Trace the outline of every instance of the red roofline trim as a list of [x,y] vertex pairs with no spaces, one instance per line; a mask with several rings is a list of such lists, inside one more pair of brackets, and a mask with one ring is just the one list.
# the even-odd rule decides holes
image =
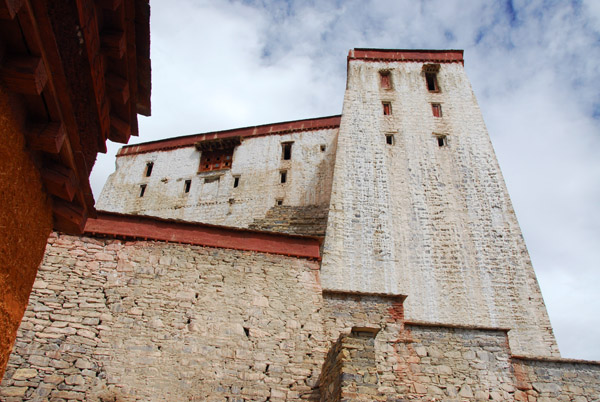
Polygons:
[[122,147],[117,153],[117,157],[121,156],[180,148],[194,146],[195,143],[206,140],[233,137],[240,136],[245,138],[269,135],[280,135],[295,132],[320,130],[325,129],[338,128],[340,124],[341,115],[331,116],[276,123],[264,125],[232,129],[214,132],[191,135],[132,145]]
[[464,65],[463,50],[435,50],[413,49],[371,49],[357,48],[349,51],[348,60],[381,61],[419,62],[446,63],[460,63]]
[[85,228],[85,235],[106,236],[126,239],[153,240],[189,244],[210,247],[240,250],[283,255],[317,260],[321,260],[320,253],[321,239],[316,237],[291,235],[271,232],[259,231],[198,223],[180,221],[147,216],[132,215],[101,211],[97,211],[98,217],[88,219]]

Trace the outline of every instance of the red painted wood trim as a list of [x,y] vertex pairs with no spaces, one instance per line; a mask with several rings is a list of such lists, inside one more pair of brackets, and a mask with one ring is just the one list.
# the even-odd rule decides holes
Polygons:
[[242,229],[198,223],[185,222],[144,216],[137,216],[98,211],[98,218],[88,218],[85,228],[85,233],[93,235],[104,235],[125,238],[163,241],[190,244],[211,247],[223,248],[285,255],[320,260],[320,250],[321,240],[315,237],[298,236]]
[[464,65],[463,50],[432,50],[410,49],[354,49],[349,51],[348,60],[383,61],[419,62],[450,63],[460,63]]
[[254,137],[267,135],[284,134],[293,132],[310,131],[339,127],[341,115],[277,123],[272,124],[234,129],[167,139],[163,140],[133,145],[125,146],[118,151],[117,156],[131,155],[135,154],[193,146],[197,142],[206,140],[239,136],[244,137]]

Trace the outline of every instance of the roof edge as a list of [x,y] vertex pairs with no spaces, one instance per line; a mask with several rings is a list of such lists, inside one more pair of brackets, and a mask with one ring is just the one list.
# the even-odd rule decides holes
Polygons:
[[464,50],[452,49],[445,50],[425,49],[380,49],[356,48],[349,51],[348,60],[381,61],[419,62],[450,63],[460,63],[464,65],[464,57],[463,59]]
[[122,156],[193,146],[198,142],[210,139],[226,138],[238,136],[247,138],[268,135],[279,135],[294,132],[309,131],[332,128],[336,128],[340,126],[341,115],[332,115],[323,117],[281,122],[262,125],[245,127],[190,135],[125,146],[118,151],[117,157]]
[[84,233],[88,235],[143,240],[151,240],[180,243],[210,247],[240,250],[283,255],[317,260],[321,259],[320,254],[321,238],[253,230],[160,218],[156,217],[125,214],[105,211],[97,211],[97,217],[88,219],[85,228]]

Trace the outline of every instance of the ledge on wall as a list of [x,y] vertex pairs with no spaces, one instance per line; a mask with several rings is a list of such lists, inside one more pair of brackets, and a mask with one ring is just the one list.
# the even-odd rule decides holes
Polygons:
[[321,239],[316,237],[292,235],[268,232],[189,222],[146,216],[132,215],[101,211],[97,211],[97,217],[88,219],[84,232],[89,235],[102,236],[130,239],[154,240],[240,250],[284,255],[317,260],[321,259],[320,253]]

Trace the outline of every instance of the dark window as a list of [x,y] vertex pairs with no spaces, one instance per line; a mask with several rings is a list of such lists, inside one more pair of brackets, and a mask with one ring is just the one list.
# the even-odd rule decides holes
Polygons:
[[191,180],[185,180],[184,188],[184,192],[187,193],[189,193],[191,186]]
[[394,135],[392,134],[386,134],[386,143],[389,145],[393,145],[394,143]]
[[388,71],[381,71],[379,72],[380,76],[380,85],[382,89],[390,89],[392,88],[391,81],[391,73]]
[[145,193],[147,185],[145,184],[141,185],[140,186],[140,190],[139,197],[143,197]]
[[145,175],[146,177],[150,177],[151,175],[154,163],[153,162],[149,162],[146,164],[146,168]]
[[282,143],[282,159],[285,160],[291,160],[292,152],[292,144],[294,144],[290,142],[288,143]]
[[280,171],[280,183],[282,183],[282,184],[287,182],[287,171],[283,170],[285,171]]
[[425,73],[427,85],[428,90],[431,92],[438,92],[439,90],[438,84],[437,81],[437,74],[432,72],[428,72],[426,73]]
[[233,187],[236,188],[239,186],[239,182],[240,178],[239,176],[235,176],[234,179]]
[[436,136],[437,140],[438,146],[441,147],[447,146],[447,137],[444,135],[438,135]]
[[442,109],[440,104],[436,104],[434,103],[430,106],[432,106],[432,112],[434,117],[442,117]]
[[202,152],[199,170],[200,172],[205,171],[219,170],[230,169],[232,164],[233,147],[229,149],[214,151],[202,151]]
[[321,144],[320,147],[321,152],[325,152],[327,147],[326,146],[325,144]]
[[276,202],[277,205],[279,206],[283,205],[283,199],[277,199]]
[[392,110],[391,103],[387,102],[384,102],[382,103],[383,107],[383,114],[386,115],[390,115],[392,114]]

